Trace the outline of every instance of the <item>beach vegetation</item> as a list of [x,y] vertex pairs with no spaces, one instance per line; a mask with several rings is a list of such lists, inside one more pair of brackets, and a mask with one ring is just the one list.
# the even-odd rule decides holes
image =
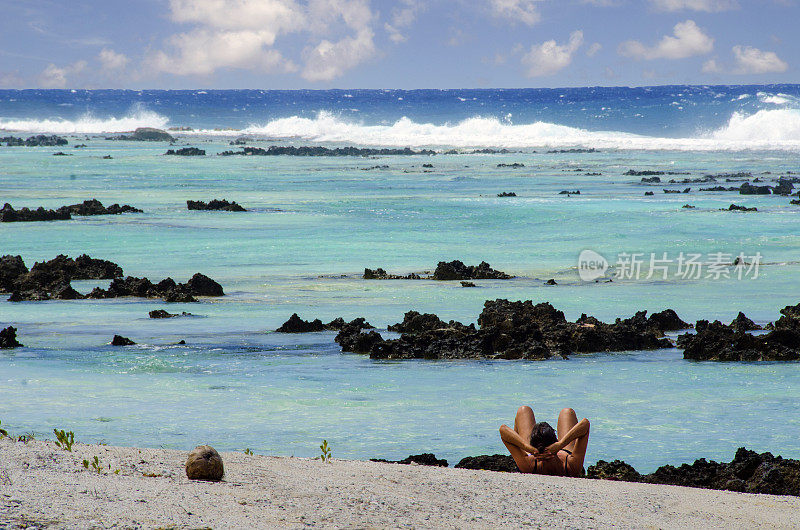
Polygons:
[[56,446],[66,451],[71,452],[74,441],[74,431],[69,431],[65,432],[65,430],[54,429],[54,433],[56,437]]
[[[8,432],[0,427],[0,437],[6,437],[8,436]],[[2,421],[0,421],[0,426],[2,425]]]
[[35,440],[35,433],[32,431],[29,432],[21,435],[17,437],[17,441],[20,442],[27,443],[31,441]]
[[[83,467],[88,470],[94,471],[99,474],[105,473],[105,466],[101,462],[98,456],[94,456],[92,460],[84,459],[82,462]],[[111,472],[112,468],[110,463],[107,466],[108,472]],[[118,475],[120,474],[120,469],[117,469],[112,472]]]
[[94,456],[91,461],[86,459],[83,460],[83,465],[85,469],[89,470],[93,470],[99,474],[102,472],[102,467],[100,463],[100,460],[98,456]]
[[253,455],[254,453],[250,448],[246,448],[244,451],[245,454],[249,455]]
[[321,454],[320,458],[322,462],[331,463],[332,454],[331,449],[326,440],[324,439],[321,445],[320,444]]

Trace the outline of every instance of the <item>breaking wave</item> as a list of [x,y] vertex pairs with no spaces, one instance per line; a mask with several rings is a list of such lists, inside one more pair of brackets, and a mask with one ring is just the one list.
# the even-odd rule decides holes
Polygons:
[[[675,150],[698,151],[761,149],[768,150],[800,150],[800,109],[788,107],[757,110],[753,113],[734,112],[725,126],[716,130],[699,133],[693,137],[675,138],[646,136],[616,131],[595,131],[540,121],[526,124],[514,124],[505,119],[490,117],[473,117],[455,123],[439,124],[419,122],[403,117],[390,124],[373,125],[350,121],[325,110],[313,118],[294,116],[276,119],[260,125],[251,125],[238,130],[197,130],[172,133],[182,135],[224,136],[250,135],[259,138],[299,142],[328,143],[369,146],[432,148],[586,148],[636,150]],[[132,131],[138,127],[165,128],[170,121],[167,117],[143,108],[136,108],[123,117],[99,118],[88,114],[74,120],[44,120],[0,118],[0,129],[11,132],[68,134],[73,133],[96,134]]]
[[800,149],[800,110],[794,109],[758,110],[753,114],[734,113],[726,125],[717,130],[685,138],[663,138],[613,131],[593,131],[545,122],[526,124],[512,124],[496,118],[473,117],[454,124],[437,125],[430,123],[419,123],[404,117],[389,125],[365,125],[344,120],[327,112],[321,112],[314,119],[295,116],[273,120],[263,125],[254,125],[243,129],[243,133],[277,139],[403,147],[508,148],[546,148],[589,147],[611,149],[657,150],[693,150]]
[[141,108],[136,108],[127,115],[121,118],[111,117],[101,118],[88,114],[74,120],[60,119],[34,119],[0,118],[0,130],[11,132],[38,133],[74,134],[95,134],[125,132],[132,131],[139,127],[146,127],[165,128],[169,122],[168,118],[152,111]]

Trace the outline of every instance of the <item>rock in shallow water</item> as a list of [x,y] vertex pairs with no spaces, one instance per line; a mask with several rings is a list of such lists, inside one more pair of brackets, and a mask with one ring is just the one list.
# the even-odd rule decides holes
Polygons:
[[384,340],[377,332],[363,333],[359,326],[345,326],[335,339],[345,351],[370,354],[373,359],[526,359],[533,360],[563,357],[573,353],[587,353],[607,351],[642,350],[672,347],[671,341],[663,337],[664,332],[689,327],[671,310],[654,314],[648,319],[644,310],[629,319],[618,319],[614,324],[606,324],[593,317],[584,315],[574,323],[567,321],[563,313],[548,303],[516,302],[499,299],[485,302],[484,309],[478,319],[478,329],[474,324],[466,325],[455,321],[445,322],[432,314],[421,314],[415,311],[406,312],[403,322],[390,326],[388,330],[402,334],[399,339]]
[[9,326],[4,329],[0,330],[0,348],[5,349],[20,347],[24,346],[17,341],[16,334],[17,329],[12,326]]
[[224,470],[222,458],[214,448],[206,445],[202,445],[197,447],[189,453],[185,467],[187,477],[192,480],[219,481],[224,475]]
[[784,314],[773,326],[769,334],[753,335],[745,331],[760,328],[741,313],[729,326],[718,321],[710,322],[702,320],[695,324],[696,333],[679,335],[677,342],[679,348],[684,348],[684,359],[703,361],[790,361],[800,360],[800,319],[794,311],[794,306],[788,306],[780,312]]
[[114,335],[114,336],[110,344],[113,346],[124,346],[135,345],[136,343],[128,338],[118,335]]

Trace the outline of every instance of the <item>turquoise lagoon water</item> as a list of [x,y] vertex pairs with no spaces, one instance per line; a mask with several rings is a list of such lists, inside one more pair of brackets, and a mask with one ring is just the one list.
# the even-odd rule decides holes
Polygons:
[[[729,321],[741,310],[759,323],[775,320],[781,307],[800,302],[797,289],[800,210],[781,197],[696,192],[699,186],[646,186],[624,172],[630,168],[690,172],[677,178],[745,170],[766,179],[800,169],[797,150],[655,150],[610,148],[594,153],[551,153],[527,147],[513,153],[361,158],[244,157],[164,157],[165,144],[126,143],[80,134],[64,148],[0,148],[0,192],[13,206],[58,206],[92,198],[142,207],[144,214],[79,218],[67,222],[0,224],[0,254],[21,254],[29,265],[61,253],[111,259],[129,275],[185,280],[199,270],[222,283],[227,296],[194,304],[166,304],[153,300],[133,299],[0,303],[0,323],[15,325],[24,348],[0,352],[0,419],[9,431],[52,438],[52,427],[72,429],[79,441],[185,449],[207,442],[222,450],[252,450],[265,454],[315,456],[324,437],[338,458],[398,458],[429,451],[454,463],[464,456],[505,451],[496,428],[511,421],[519,404],[531,404],[539,418],[554,422],[560,407],[571,406],[593,422],[588,461],[621,458],[645,471],[698,458],[729,459],[738,446],[799,458],[800,363],[704,363],[684,361],[679,349],[575,356],[568,361],[373,361],[364,356],[341,353],[330,332],[288,336],[273,331],[295,311],[303,318],[365,317],[382,331],[409,310],[434,312],[442,318],[474,323],[486,299],[504,298],[551,302],[572,320],[585,312],[606,320],[672,307],[688,322],[701,318]],[[619,252],[763,254],[758,279],[624,280],[608,283],[583,283],[575,272],[579,252],[592,248],[613,262]],[[431,270],[439,260],[485,261],[518,277],[509,281],[477,281],[477,289],[462,289],[458,283],[422,281],[363,281],[363,267],[383,267],[397,273]],[[244,213],[186,211],[185,200],[234,199],[252,211]],[[179,141],[218,154],[233,136],[183,135]],[[151,321],[149,309],[193,312],[193,317]],[[118,349],[107,345],[114,333],[130,337],[139,345]],[[731,203],[759,207],[755,213],[719,212]],[[665,195],[661,189],[689,187],[691,194]],[[74,282],[84,292],[103,282]],[[279,143],[309,144],[309,140],[282,138]],[[516,191],[517,198],[497,198],[501,191]],[[576,189],[582,194],[567,197],[557,192]],[[497,168],[516,161],[524,168]],[[72,157],[50,156],[59,149]],[[276,140],[253,142],[265,148]],[[543,285],[551,277],[559,286]]]

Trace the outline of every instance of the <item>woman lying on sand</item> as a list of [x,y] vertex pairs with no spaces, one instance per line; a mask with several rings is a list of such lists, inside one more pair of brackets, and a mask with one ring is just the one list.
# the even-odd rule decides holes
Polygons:
[[506,446],[521,472],[576,477],[583,475],[583,464],[587,450],[590,422],[585,418],[579,422],[574,410],[570,408],[563,408],[559,415],[557,425],[558,436],[547,422],[536,423],[532,408],[522,405],[518,410],[515,419],[514,430],[504,424],[500,428],[501,439]]

